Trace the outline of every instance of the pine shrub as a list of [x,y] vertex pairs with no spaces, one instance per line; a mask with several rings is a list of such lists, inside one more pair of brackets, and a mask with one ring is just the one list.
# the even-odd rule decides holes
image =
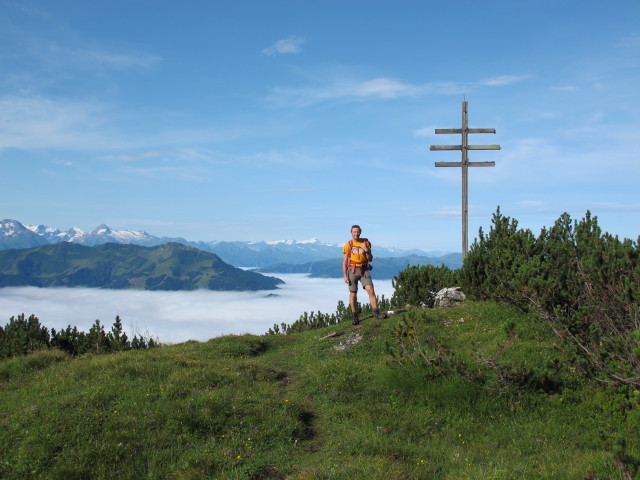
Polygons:
[[110,353],[124,350],[152,348],[158,344],[151,338],[146,338],[137,335],[130,341],[123,330],[121,318],[117,316],[110,331],[106,332],[100,321],[96,320],[88,332],[83,332],[69,325],[66,329],[58,331],[45,327],[36,316],[32,314],[26,320],[24,313],[11,318],[5,327],[0,327],[0,359],[26,355],[37,351],[49,349],[58,349],[72,356],[76,356],[88,353]]
[[458,272],[452,270],[446,266],[422,265],[424,266],[412,265],[403,270],[392,280],[392,284],[394,291],[391,301],[392,306],[403,307],[406,305],[433,307],[436,293],[443,288],[457,286],[459,282]]
[[528,230],[518,229],[516,220],[503,216],[498,208],[489,234],[485,236],[481,229],[466,258],[460,275],[464,290],[477,298],[504,301],[539,312],[549,323],[560,339],[574,348],[580,365],[590,374],[604,382],[640,385],[640,255],[638,243],[602,232],[595,217],[589,212],[577,223],[565,212],[550,229],[543,229],[537,238]]

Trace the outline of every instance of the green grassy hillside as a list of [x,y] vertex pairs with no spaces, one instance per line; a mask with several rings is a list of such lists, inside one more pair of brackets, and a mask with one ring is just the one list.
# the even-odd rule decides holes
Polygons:
[[12,286],[61,287],[92,287],[116,289],[133,288],[149,290],[190,290],[199,289],[222,290],[268,290],[277,288],[281,280],[234,267],[224,262],[216,255],[176,243],[172,243],[151,247],[112,243],[89,247],[71,243],[64,242],[29,249],[0,251],[0,287]]
[[7,479],[41,478],[54,479],[432,479],[628,479],[640,476],[640,394],[629,388],[609,388],[577,376],[573,358],[537,317],[491,302],[472,303],[445,310],[409,311],[381,321],[366,317],[359,326],[344,324],[288,335],[230,336],[151,349],[71,359],[56,351],[45,351],[0,362],[0,477]]

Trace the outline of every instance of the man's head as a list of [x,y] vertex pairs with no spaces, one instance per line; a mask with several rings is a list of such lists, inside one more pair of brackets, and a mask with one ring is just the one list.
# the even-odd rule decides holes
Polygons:
[[359,225],[353,225],[351,228],[351,233],[352,237],[354,240],[358,240],[361,234],[361,229]]

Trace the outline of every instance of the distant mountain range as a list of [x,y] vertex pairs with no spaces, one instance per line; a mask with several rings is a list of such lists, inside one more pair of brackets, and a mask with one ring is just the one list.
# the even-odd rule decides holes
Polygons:
[[0,287],[15,286],[60,287],[87,287],[117,289],[132,288],[150,290],[193,290],[197,289],[243,291],[248,290],[272,290],[284,283],[279,279],[234,267],[222,261],[217,255],[176,243],[170,243],[152,247],[144,247],[136,245],[109,243],[91,247],[68,242],[60,242],[26,249],[7,249],[0,251]]
[[[409,255],[401,257],[393,257],[379,258],[375,257],[371,265],[373,266],[372,275],[374,279],[391,279],[396,276],[409,265],[430,265],[439,266],[444,265],[452,269],[458,269],[461,265],[460,254],[451,254],[445,256],[434,258],[415,255]],[[308,275],[313,278],[342,278],[342,258],[334,258],[303,264],[280,264],[258,269],[260,273],[303,273]]]
[[[114,230],[103,224],[88,233],[75,227],[64,231],[42,225],[36,226],[25,225],[16,220],[1,220],[0,225],[0,250],[15,248],[28,248],[65,242],[89,246],[101,245],[107,243],[130,244],[151,247],[173,242],[192,247],[215,254],[225,262],[237,267],[249,267],[264,268],[276,265],[297,265],[338,258],[342,257],[342,245],[333,245],[321,242],[316,239],[301,241],[294,240],[270,242],[212,241],[208,242],[198,241],[188,241],[182,238],[157,237],[147,233],[127,230]],[[427,263],[445,264],[455,269],[462,264],[460,254],[449,254],[445,255],[441,252],[426,252],[418,250],[402,250],[382,247],[374,244],[375,263],[385,258],[406,258],[398,261],[406,266],[413,257],[427,257]]]

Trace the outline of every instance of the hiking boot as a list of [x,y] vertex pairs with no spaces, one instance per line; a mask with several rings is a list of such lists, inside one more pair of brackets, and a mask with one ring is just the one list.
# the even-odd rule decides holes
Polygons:
[[378,309],[374,309],[373,311],[373,315],[375,319],[384,319],[388,317],[383,313],[380,313]]
[[359,319],[358,314],[357,312],[353,312],[352,315],[352,324],[354,325],[358,325],[359,323]]

